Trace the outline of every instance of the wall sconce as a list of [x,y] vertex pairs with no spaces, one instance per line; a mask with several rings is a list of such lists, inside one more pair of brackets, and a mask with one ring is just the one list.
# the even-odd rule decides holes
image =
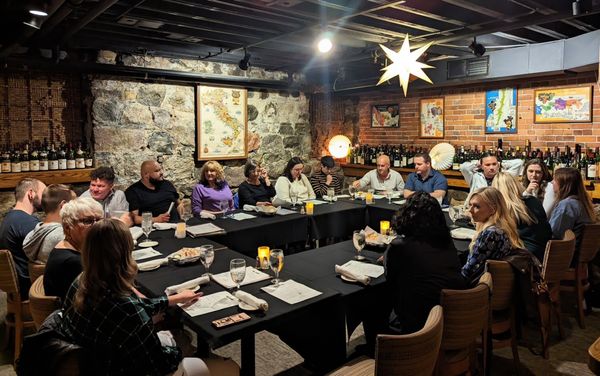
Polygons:
[[42,23],[40,19],[39,18],[35,16],[31,16],[30,18],[24,21],[23,20],[23,24],[36,29],[40,29]]
[[333,157],[338,159],[346,157],[350,148],[351,142],[347,136],[341,135],[335,135],[330,141],[328,145],[328,149],[330,153]]

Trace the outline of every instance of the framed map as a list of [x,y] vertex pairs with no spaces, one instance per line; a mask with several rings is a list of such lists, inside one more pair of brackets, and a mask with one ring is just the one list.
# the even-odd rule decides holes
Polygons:
[[419,134],[421,138],[444,138],[445,125],[444,122],[444,97],[440,98],[436,98],[420,99],[420,121]]
[[505,88],[494,90],[486,91],[485,96],[485,113],[486,117],[485,124],[485,133],[488,134],[492,133],[513,134],[517,133],[517,88]]
[[534,93],[535,106],[534,123],[553,123],[576,122],[592,122],[592,86],[586,86],[584,87],[552,88],[535,90]]
[[243,159],[247,158],[247,93],[246,89],[204,86],[198,85],[197,90],[197,161],[210,160]]

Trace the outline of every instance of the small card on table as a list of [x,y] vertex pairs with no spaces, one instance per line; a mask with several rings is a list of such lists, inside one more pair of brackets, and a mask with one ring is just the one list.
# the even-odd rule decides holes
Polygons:
[[273,285],[266,286],[260,289],[289,304],[294,304],[313,298],[323,293],[293,280],[287,280],[279,283],[277,286]]
[[[240,286],[248,285],[254,283],[265,280],[271,278],[270,275],[250,266],[246,266],[246,274],[244,280],[240,284]],[[231,278],[230,272],[225,272],[217,274],[211,274],[211,278],[216,282],[225,288],[230,289],[236,287],[237,285]]]
[[380,265],[373,264],[351,260],[341,266],[345,269],[355,274],[360,275],[364,275],[368,276],[372,278],[377,278],[384,274],[384,267]]
[[203,296],[193,304],[182,309],[192,317],[216,311],[238,305],[239,301],[237,298],[227,291],[223,291],[212,294]]
[[151,247],[149,248],[143,248],[139,250],[134,251],[133,250],[132,255],[135,261],[162,255],[162,254]]

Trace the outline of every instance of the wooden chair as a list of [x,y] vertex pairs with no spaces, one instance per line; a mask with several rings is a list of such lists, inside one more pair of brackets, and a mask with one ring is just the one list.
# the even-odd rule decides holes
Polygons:
[[0,250],[0,290],[7,292],[7,312],[6,323],[7,327],[6,336],[10,335],[10,329],[14,327],[15,335],[14,359],[16,360],[19,356],[20,351],[23,339],[23,332],[25,327],[34,327],[34,322],[30,320],[29,300],[22,301],[20,295],[18,279],[14,262],[10,251],[6,250]]
[[516,337],[517,330],[516,326],[515,305],[515,277],[512,266],[507,261],[491,260],[487,260],[487,271],[491,274],[493,281],[493,292],[490,305],[491,319],[489,330],[491,334],[492,350],[509,346],[511,346],[515,368],[518,372],[520,362]]
[[376,375],[402,375],[429,376],[433,373],[441,342],[443,329],[443,309],[439,305],[432,308],[423,328],[417,332],[405,335],[377,335],[375,360],[364,357],[359,358],[347,364],[330,374],[335,376]]
[[591,371],[596,375],[600,375],[600,337],[588,348],[588,366]]
[[549,337],[552,325],[552,314],[556,318],[561,340],[564,336],[564,333],[561,322],[560,309],[560,282],[570,265],[575,249],[575,234],[570,230],[566,230],[563,240],[551,240],[547,242],[540,278],[541,282],[537,283],[537,294],[536,294],[538,309],[540,317],[540,327],[543,355],[547,360],[549,357]]
[[60,308],[60,299],[55,296],[46,296],[45,294],[43,282],[43,275],[34,280],[29,292],[29,303],[31,314],[37,330],[46,318],[54,311]]
[[44,264],[40,264],[29,261],[28,264],[28,268],[30,279],[32,284],[37,280],[39,276],[43,275],[45,270],[46,265]]
[[443,289],[441,293],[441,302],[444,312],[444,331],[435,374],[442,375],[448,375],[471,374],[472,365],[476,363],[475,351],[478,337],[483,336],[482,343],[485,361],[487,354],[487,329],[489,321],[489,311],[491,287],[491,276],[485,272],[478,285],[472,289],[462,290],[455,290]]
[[577,301],[578,315],[579,326],[583,329],[585,328],[584,317],[584,306],[585,302],[584,293],[591,287],[588,278],[588,264],[595,258],[597,253],[600,248],[600,223],[585,225],[582,235],[580,247],[579,251],[575,253],[575,266],[567,270],[563,276],[560,291],[575,292]]

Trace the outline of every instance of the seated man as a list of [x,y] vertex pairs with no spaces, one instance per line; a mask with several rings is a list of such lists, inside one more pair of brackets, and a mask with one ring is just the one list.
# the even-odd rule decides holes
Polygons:
[[431,157],[426,153],[419,153],[414,156],[415,171],[408,176],[408,180],[404,188],[404,197],[408,198],[416,192],[421,191],[428,193],[440,202],[445,199],[448,187],[447,179],[444,175],[432,168],[431,163]]
[[[180,203],[178,191],[170,181],[164,179],[162,166],[158,162],[151,160],[147,160],[142,163],[141,168],[141,179],[126,189],[125,194],[127,200],[134,224],[142,224],[142,212],[152,212],[153,220],[154,223],[168,222],[172,221],[175,222],[179,220],[179,215],[176,207]],[[172,202],[175,205],[171,206]]]
[[76,194],[68,186],[61,184],[50,184],[44,191],[42,198],[42,206],[46,215],[43,223],[38,223],[32,231],[28,233],[23,243],[23,249],[30,261],[45,264],[51,251],[58,243],[64,239],[64,234],[61,222],[60,212],[65,203],[76,198]]
[[107,217],[112,213],[116,211],[129,211],[129,205],[123,191],[114,189],[115,172],[111,167],[99,167],[91,172],[90,177],[91,179],[89,189],[82,193],[80,197],[91,197],[102,205],[104,212]]
[[313,173],[310,178],[310,182],[317,197],[321,197],[327,195],[327,191],[329,188],[333,188],[335,192],[335,196],[341,194],[342,186],[342,180],[336,175],[331,173],[336,163],[331,156],[323,156],[321,159],[321,165],[320,170]]
[[404,182],[400,173],[390,169],[390,158],[386,155],[382,154],[377,159],[377,168],[368,172],[360,179],[353,182],[353,187],[360,189],[369,186],[377,191],[391,191],[393,190],[402,191],[404,187]]
[[461,164],[460,169],[467,183],[470,187],[469,196],[475,191],[480,188],[492,186],[491,185],[493,179],[502,167],[508,170],[506,171],[514,176],[518,176],[523,165],[523,160],[519,159],[509,160],[505,160],[500,163],[495,155],[488,153],[484,153],[482,157],[479,161],[468,161]]
[[19,182],[15,190],[15,195],[16,203],[13,209],[8,212],[0,225],[0,249],[7,249],[11,252],[15,265],[22,299],[28,299],[29,288],[31,284],[28,269],[28,259],[23,250],[23,242],[27,234],[32,231],[39,221],[36,217],[32,215],[35,211],[41,210],[41,199],[46,185],[42,182],[36,179],[30,178],[25,178]]

